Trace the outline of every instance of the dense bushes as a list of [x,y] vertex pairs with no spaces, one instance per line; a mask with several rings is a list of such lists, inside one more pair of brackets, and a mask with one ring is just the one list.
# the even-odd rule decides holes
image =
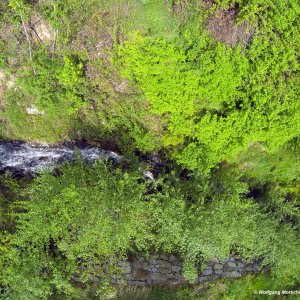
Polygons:
[[[70,281],[81,265],[86,269],[80,275],[83,282],[96,273],[102,278],[101,285],[111,278],[106,259],[110,259],[112,274],[116,268],[114,261],[130,252],[145,252],[162,251],[167,253],[178,252],[185,258],[184,275],[192,282],[196,273],[195,267],[200,267],[202,263],[213,257],[225,258],[234,250],[249,259],[260,257],[266,265],[272,266],[273,271],[283,284],[294,284],[299,278],[299,262],[297,234],[299,223],[281,225],[282,217],[293,216],[293,210],[290,204],[282,202],[280,208],[273,207],[271,215],[267,202],[260,205],[249,198],[244,198],[245,184],[240,183],[237,175],[234,170],[225,172],[230,180],[219,172],[206,179],[210,187],[206,189],[198,185],[200,178],[191,177],[188,190],[183,179],[174,184],[174,178],[170,177],[160,178],[156,183],[143,181],[137,173],[108,168],[103,162],[99,162],[92,168],[79,163],[64,166],[59,177],[47,173],[36,179],[24,190],[18,193],[24,199],[14,203],[16,230],[12,236],[7,231],[2,239],[2,279],[9,289],[11,297],[46,298],[53,294],[70,295],[75,296],[77,291]],[[96,269],[96,264],[103,267]],[[105,269],[106,275],[101,274]]]
[[[296,17],[298,9],[293,4],[293,14],[287,9],[282,17],[283,9],[276,9],[269,3],[264,3],[265,10],[274,12],[260,17],[252,14],[245,18],[246,6],[241,9],[240,14],[242,19],[257,18],[266,25],[256,29],[260,33],[254,35],[252,42],[243,50],[238,46],[233,49],[211,39],[205,32],[201,34],[195,30],[187,34],[186,47],[177,48],[175,43],[169,43],[163,40],[154,40],[147,37],[134,36],[119,48],[119,60],[121,73],[139,87],[151,105],[150,111],[162,115],[166,126],[162,138],[165,145],[176,145],[175,158],[190,168],[208,168],[224,160],[231,160],[242,150],[246,150],[252,142],[262,141],[273,154],[284,144],[299,135],[299,104],[295,100],[299,95],[298,83],[299,78],[294,71],[298,69],[298,49],[294,46],[299,40],[299,35],[295,32],[297,25]],[[294,32],[289,49],[287,51],[286,39]],[[291,19],[296,20],[293,26],[287,26]],[[276,25],[277,33],[272,30]],[[277,25],[278,17],[282,19]],[[197,34],[198,40],[193,36]],[[249,4],[249,9],[254,7]],[[180,149],[178,154],[176,149]]]

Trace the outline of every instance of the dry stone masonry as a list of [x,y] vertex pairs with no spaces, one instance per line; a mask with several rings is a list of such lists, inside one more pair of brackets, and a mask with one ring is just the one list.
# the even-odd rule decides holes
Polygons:
[[[188,284],[182,273],[183,259],[176,255],[172,255],[161,254],[159,255],[153,255],[147,259],[144,257],[135,257],[130,260],[126,260],[120,261],[120,266],[124,272],[124,279],[114,279],[112,283],[117,284],[126,282],[130,285],[144,286],[145,285],[158,285],[163,284],[173,286],[175,285]],[[250,263],[238,255],[233,255],[226,260],[213,259],[200,271],[198,276],[195,281],[195,285],[207,281],[211,281],[223,278],[238,278],[249,273],[259,273],[262,269],[258,262],[254,261]]]

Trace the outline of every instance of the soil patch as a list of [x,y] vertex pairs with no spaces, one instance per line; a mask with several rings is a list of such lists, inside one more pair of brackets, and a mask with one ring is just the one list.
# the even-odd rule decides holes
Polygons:
[[237,18],[238,10],[235,6],[231,8],[226,10],[224,9],[220,9],[215,13],[208,17],[206,26],[208,31],[212,37],[216,40],[228,45],[235,47],[240,42],[244,47],[248,44],[254,34],[254,28],[250,26],[249,22],[247,21],[240,24],[237,23]]

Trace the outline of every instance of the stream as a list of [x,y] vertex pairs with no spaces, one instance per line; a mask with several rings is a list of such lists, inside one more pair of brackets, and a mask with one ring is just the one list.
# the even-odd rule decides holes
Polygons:
[[31,144],[19,141],[0,141],[0,173],[8,172],[12,176],[24,176],[32,174],[37,174],[46,169],[52,169],[61,164],[68,161],[74,161],[80,156],[85,162],[92,162],[98,159],[108,159],[118,162],[124,157],[112,151],[107,151],[95,146],[80,142],[67,143],[65,144],[54,146],[50,146],[46,144]]

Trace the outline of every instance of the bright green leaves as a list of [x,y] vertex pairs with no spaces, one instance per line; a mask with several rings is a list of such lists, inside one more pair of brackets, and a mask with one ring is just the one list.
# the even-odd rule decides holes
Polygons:
[[[237,89],[242,83],[243,77],[247,69],[247,59],[241,55],[240,49],[232,50],[220,44],[213,50],[209,51],[199,48],[192,49],[186,53],[177,49],[175,45],[162,40],[152,40],[139,36],[135,36],[118,49],[119,58],[117,62],[120,67],[122,75],[131,80],[132,83],[136,83],[151,105],[150,110],[154,113],[162,115],[166,121],[168,130],[164,134],[163,140],[166,145],[171,144],[175,145],[184,142],[184,138],[194,136],[196,123],[194,119],[202,109],[222,108],[223,103],[230,105],[236,100],[238,93]],[[190,61],[189,57],[197,57],[197,61]]]
[[243,82],[248,70],[248,61],[239,48],[231,49],[219,43],[213,47],[208,49],[201,48],[201,44],[190,51],[198,58],[194,62],[195,66],[194,67],[198,75],[199,81],[197,88],[198,110],[202,108],[222,110],[222,106],[225,102],[228,105],[232,105],[235,101],[239,100],[240,95],[239,90],[243,85]]
[[80,83],[81,80],[83,75],[83,70],[82,72],[83,65],[81,62],[77,63],[71,57],[65,56],[64,59],[64,64],[60,71],[58,73],[57,77],[59,81],[59,83],[67,87],[71,88],[75,86]]
[[[152,39],[135,35],[118,48],[117,64],[122,74],[134,85],[150,103],[149,113],[161,115],[160,122],[165,126],[160,138],[165,146],[171,145],[174,157],[190,169],[201,169],[210,168],[224,160],[231,161],[243,150],[255,141],[264,142],[270,152],[275,153],[279,148],[299,134],[300,127],[299,100],[298,76],[296,72],[299,68],[299,52],[297,46],[299,42],[299,33],[296,29],[299,19],[299,7],[286,0],[287,12],[282,3],[277,7],[270,1],[265,2],[253,0],[246,4],[241,1],[218,1],[222,7],[232,7],[236,2],[240,5],[235,8],[239,14],[239,23],[250,19],[263,21],[262,27],[257,27],[250,43],[243,49],[239,46],[232,48],[212,40],[204,30],[201,34],[195,30],[185,30],[186,43],[168,42],[161,39]],[[282,13],[284,21],[280,21]],[[144,145],[143,150],[148,148]]]
[[29,6],[26,2],[26,0],[10,0],[9,3],[9,7],[15,12],[21,16],[29,17],[28,16],[28,12],[30,11],[30,7]]
[[185,63],[186,57],[183,53],[179,52],[173,45],[161,40],[152,41],[135,35],[131,42],[126,43],[123,47],[120,47],[118,53],[120,58],[117,62],[121,67],[121,74],[137,84],[151,105],[151,111],[162,116],[168,120],[169,125],[179,138],[186,135],[190,134],[191,126],[186,126],[186,122],[194,113],[193,103],[196,97],[195,90],[197,83],[193,72],[189,72]]
[[[153,111],[160,114],[169,113],[176,113],[177,110],[183,111],[185,108],[185,114],[190,115],[193,113],[192,108],[192,100],[188,101],[188,94],[184,99],[177,97],[183,93],[180,89],[178,84],[183,84],[185,79],[183,72],[185,68],[184,62],[186,58],[185,55],[179,52],[170,44],[163,40],[156,40],[153,42],[146,38],[136,35],[132,40],[119,49],[120,63],[122,63],[121,73],[129,79],[139,84],[142,91],[151,103]],[[174,105],[175,99],[178,99],[178,104]]]

